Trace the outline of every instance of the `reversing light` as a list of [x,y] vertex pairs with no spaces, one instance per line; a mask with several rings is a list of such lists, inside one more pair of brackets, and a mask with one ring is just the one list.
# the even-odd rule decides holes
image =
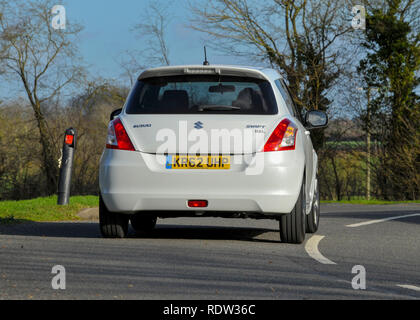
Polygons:
[[296,138],[298,130],[297,126],[289,119],[283,119],[279,124],[274,131],[266,143],[264,147],[264,152],[280,151],[291,150],[295,150]]

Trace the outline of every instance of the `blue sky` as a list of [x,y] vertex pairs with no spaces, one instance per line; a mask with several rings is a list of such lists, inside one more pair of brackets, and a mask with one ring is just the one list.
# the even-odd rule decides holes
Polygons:
[[[84,29],[80,35],[79,49],[83,58],[90,67],[90,71],[97,76],[101,76],[105,78],[118,78],[122,72],[117,62],[120,55],[128,50],[140,50],[145,45],[132,31],[133,26],[140,22],[141,15],[149,4],[150,0],[68,0],[64,2],[68,21],[75,21],[83,25]],[[174,1],[160,0],[159,3],[173,3],[170,7],[172,17],[167,36],[167,40],[170,51],[171,64],[201,64],[203,60],[203,47],[205,43],[202,34],[188,28],[190,12],[186,0],[178,0]],[[209,61],[213,63],[233,64],[238,60],[233,57],[226,56],[208,48]]]
[[[64,6],[66,10],[66,18],[68,24],[75,22],[83,26],[83,30],[79,35],[78,47],[81,56],[93,78],[101,77],[101,78],[118,80],[121,85],[130,86],[129,79],[119,65],[122,56],[125,52],[145,49],[145,44],[132,30],[135,25],[140,23],[145,10],[149,7],[152,0],[57,0],[55,4]],[[205,4],[207,0],[154,0],[155,4],[167,7],[170,14],[170,23],[167,32],[167,42],[170,52],[170,60],[172,65],[187,64],[200,64],[204,61],[203,46],[208,43],[204,40],[205,35],[189,28],[191,12],[188,3],[192,2]],[[23,94],[23,89],[19,81],[0,82],[0,100],[13,99]],[[238,62],[238,58],[220,52],[208,47],[208,58],[211,64],[252,64],[252,60]],[[141,70],[134,72],[140,74]],[[140,56],[137,60],[142,61]]]

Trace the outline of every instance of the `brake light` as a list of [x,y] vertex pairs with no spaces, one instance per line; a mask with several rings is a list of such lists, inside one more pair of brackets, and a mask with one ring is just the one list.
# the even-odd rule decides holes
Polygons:
[[135,150],[131,141],[120,119],[116,118],[115,120],[111,121],[108,128],[108,132],[106,148],[111,149],[123,150],[130,151],[135,151]]
[[298,128],[293,122],[288,119],[283,119],[280,123],[276,128],[266,143],[264,147],[264,152],[280,151],[289,150],[295,150],[296,139]]

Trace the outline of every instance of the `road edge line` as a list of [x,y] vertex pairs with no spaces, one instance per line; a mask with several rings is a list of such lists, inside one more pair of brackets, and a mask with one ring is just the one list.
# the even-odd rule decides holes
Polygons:
[[336,263],[327,258],[321,254],[318,248],[319,243],[323,238],[324,240],[325,236],[318,235],[314,235],[309,239],[305,245],[305,249],[309,256],[319,262],[323,264],[334,265],[336,265]]
[[401,288],[412,290],[419,292],[420,292],[420,287],[418,287],[413,285],[401,284],[396,285]]
[[400,216],[396,216],[382,219],[371,220],[354,224],[346,225],[346,227],[352,228],[357,227],[374,224],[394,220],[412,217],[416,216],[420,216],[420,213],[415,213],[417,214],[412,214]]

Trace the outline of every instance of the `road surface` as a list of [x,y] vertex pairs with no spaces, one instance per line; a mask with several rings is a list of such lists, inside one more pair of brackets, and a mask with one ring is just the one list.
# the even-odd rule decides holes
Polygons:
[[[420,299],[420,205],[407,205],[366,206],[360,205],[323,205],[320,230],[315,236],[309,235],[303,246],[280,243],[277,221],[206,218],[190,218],[159,220],[156,231],[142,238],[135,237],[133,230],[127,239],[101,239],[96,222],[58,223],[27,223],[18,225],[0,226],[0,299],[246,299]],[[54,290],[51,283],[54,276],[51,272],[54,265],[65,266],[66,290]],[[352,284],[352,278],[362,276],[359,269],[352,273],[353,266],[362,266],[366,272],[366,289],[354,290]]]

